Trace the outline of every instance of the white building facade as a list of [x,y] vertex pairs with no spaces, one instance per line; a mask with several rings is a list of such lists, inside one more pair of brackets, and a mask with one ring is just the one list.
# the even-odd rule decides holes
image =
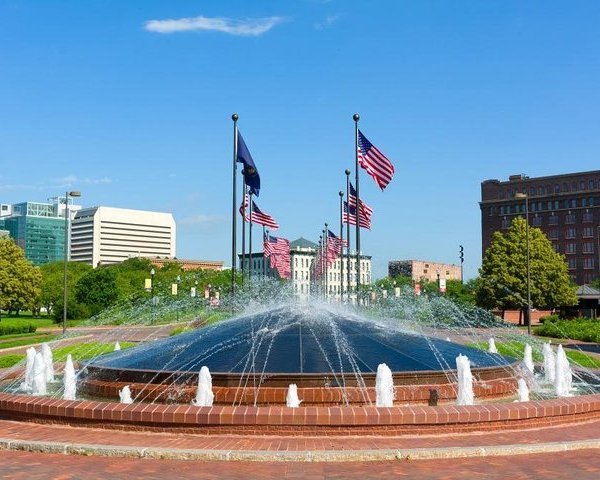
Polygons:
[[[345,255],[342,259],[338,258],[330,265],[319,279],[314,279],[314,269],[313,265],[316,258],[319,246],[308,240],[301,238],[290,243],[290,260],[291,282],[293,290],[298,297],[307,298],[311,293],[320,294],[327,294],[329,298],[341,299],[342,293],[347,294],[348,290],[348,278],[347,259]],[[268,258],[265,266],[263,252],[253,253],[251,265],[247,256],[242,263],[242,256],[240,255],[240,269],[247,273],[250,266],[253,277],[260,277],[264,276],[273,277],[277,276],[277,272],[270,269]],[[360,255],[360,284],[367,285],[372,284],[371,257],[366,255]],[[356,255],[351,253],[350,264],[350,292],[354,293],[356,289]]]
[[82,209],[76,213],[71,226],[71,260],[90,264],[94,267],[118,263],[133,257],[151,257],[172,258],[176,257],[176,226],[172,214],[168,213],[126,209],[100,206]]

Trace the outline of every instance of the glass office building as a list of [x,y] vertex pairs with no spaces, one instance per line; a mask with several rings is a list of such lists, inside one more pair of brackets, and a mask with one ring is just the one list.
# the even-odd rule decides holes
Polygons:
[[9,234],[25,252],[26,258],[35,265],[39,265],[64,259],[65,223],[64,219],[60,214],[58,203],[45,203],[25,202],[12,205],[10,214],[0,217],[0,230],[7,230]]

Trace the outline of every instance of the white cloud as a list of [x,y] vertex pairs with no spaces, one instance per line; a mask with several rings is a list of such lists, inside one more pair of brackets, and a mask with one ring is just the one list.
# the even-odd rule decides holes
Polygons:
[[322,30],[334,24],[339,19],[339,15],[331,15],[326,17],[324,21],[315,24],[314,27],[319,30]]
[[95,178],[85,177],[79,177],[75,175],[69,175],[55,180],[62,186],[71,186],[79,184],[94,185],[104,184],[108,184],[112,183],[112,179],[108,177]]
[[218,223],[224,220],[223,216],[211,215],[201,214],[185,218],[184,218],[179,222],[184,225],[202,225],[213,224]]
[[273,27],[286,21],[284,17],[277,16],[253,19],[238,20],[221,17],[210,18],[202,16],[186,18],[159,20],[151,20],[146,22],[145,29],[152,32],[167,34],[176,32],[195,31],[216,31],[239,36],[259,36],[273,28]]

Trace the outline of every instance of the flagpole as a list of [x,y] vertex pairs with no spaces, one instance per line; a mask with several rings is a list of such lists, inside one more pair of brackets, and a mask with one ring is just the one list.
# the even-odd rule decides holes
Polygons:
[[343,220],[343,199],[344,193],[341,191],[339,191],[340,203],[340,240],[341,244],[340,245],[340,303],[343,303],[343,296],[344,274],[344,267],[343,263],[344,257],[344,249],[343,245],[344,241]]
[[355,123],[355,164],[356,210],[356,281],[357,305],[361,304],[359,300],[360,296],[359,292],[360,286],[360,251],[361,247],[360,242],[360,213],[361,206],[359,186],[359,174],[358,151],[358,122],[360,118],[359,114],[356,113],[352,116]]
[[329,236],[328,225],[329,224],[325,223],[324,237],[325,239],[325,255],[324,259],[325,263],[325,286],[326,298],[328,298],[329,294],[329,284],[328,271],[329,267],[328,260],[328,246]]
[[248,267],[248,274],[249,284],[251,283],[252,273],[252,204],[253,202],[252,197],[253,195],[251,191],[249,194],[249,249],[248,256],[249,260]]
[[322,234],[319,238],[319,285],[318,283],[320,297],[321,295],[322,297],[323,289],[323,273],[322,252],[322,245],[323,239]]
[[264,242],[266,241],[267,237],[265,226],[263,224],[263,278],[266,278],[266,259],[264,247]]
[[346,287],[347,295],[347,301],[350,302],[351,282],[350,252],[350,247],[351,243],[350,238],[350,216],[349,193],[349,176],[351,172],[348,168],[345,171],[347,181],[346,184],[346,200],[348,207],[346,222],[346,226],[347,240],[348,243],[346,251],[347,284]]
[[242,220],[242,253],[241,272],[242,286],[245,281],[245,272],[246,250],[246,207],[245,203],[246,199],[247,188],[245,180],[244,170],[242,170],[242,175],[244,176],[242,196],[242,205],[243,209]]
[[236,229],[237,221],[236,212],[237,208],[236,189],[237,154],[237,124],[238,116],[235,112],[232,117],[234,127],[233,150],[232,188],[232,247],[231,258],[232,264],[231,283],[232,299],[235,299],[235,279],[236,267],[237,237],[237,233]]

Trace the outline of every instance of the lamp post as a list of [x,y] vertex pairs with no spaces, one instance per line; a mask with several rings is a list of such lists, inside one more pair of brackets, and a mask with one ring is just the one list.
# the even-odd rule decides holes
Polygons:
[[177,275],[176,280],[176,286],[177,284],[176,293],[176,320],[178,323],[179,319],[179,307],[178,303],[179,293],[179,287],[181,280],[181,279],[180,275]]
[[524,193],[516,193],[515,198],[521,199],[525,200],[526,228],[526,265],[527,287],[527,317],[526,321],[527,327],[527,332],[529,336],[531,333],[531,300],[530,277],[530,258],[529,235],[529,216],[528,199],[528,195]]
[[156,302],[155,304],[154,289],[154,280],[155,270],[153,267],[150,271],[151,280],[150,281],[151,299],[152,307],[151,324],[155,323],[154,322],[155,308]]
[[78,191],[67,191],[65,194],[65,213],[64,218],[65,222],[64,231],[65,229],[64,248],[64,254],[63,297],[63,327],[62,332],[65,336],[67,321],[67,278],[67,265],[69,257],[69,214],[68,201],[69,197],[80,197],[81,193]]

